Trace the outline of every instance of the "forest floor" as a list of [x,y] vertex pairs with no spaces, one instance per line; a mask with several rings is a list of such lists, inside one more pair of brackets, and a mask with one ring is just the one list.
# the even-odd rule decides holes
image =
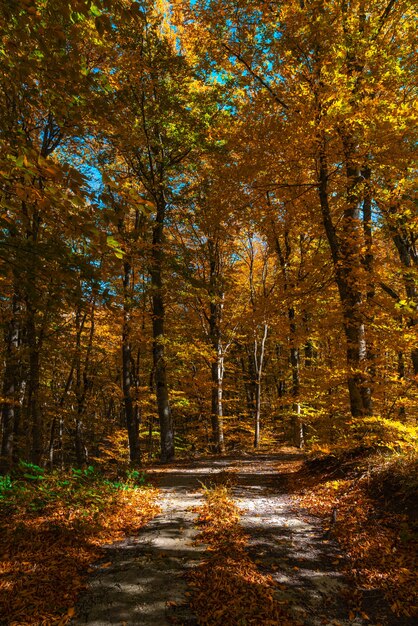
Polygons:
[[[206,624],[265,625],[269,624],[319,626],[391,626],[412,623],[409,619],[396,617],[381,596],[366,595],[360,607],[353,579],[349,574],[345,557],[321,518],[309,514],[294,497],[295,479],[302,467],[304,455],[292,449],[285,449],[275,454],[257,454],[203,459],[150,468],[148,477],[160,490],[161,513],[147,524],[139,533],[120,542],[105,546],[103,559],[96,563],[87,588],[76,606],[76,617],[71,622],[74,626],[137,625],[149,626]],[[240,582],[239,564],[228,574],[228,565],[218,572],[209,558],[218,549],[220,554],[229,550],[228,538],[223,537],[218,547],[205,543],[205,535],[199,540],[197,521],[210,483],[227,484],[232,506],[237,508],[245,555]],[[266,621],[265,617],[256,618],[234,617],[233,605],[245,600],[233,596],[242,592],[247,597],[262,598],[268,587],[273,597],[267,597],[284,616]],[[192,580],[205,564],[210,581],[212,597],[200,589],[200,604],[194,600],[197,583]],[[217,584],[224,599],[218,612],[212,607]],[[225,588],[233,577],[240,586],[231,587],[229,596]],[[219,519],[220,527],[228,525]],[[192,614],[197,605],[199,614]]]

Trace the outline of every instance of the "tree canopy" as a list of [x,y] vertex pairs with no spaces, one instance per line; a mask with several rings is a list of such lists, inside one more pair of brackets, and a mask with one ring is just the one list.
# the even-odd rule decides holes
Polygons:
[[417,280],[418,213],[415,197],[417,126],[415,69],[416,31],[411,0],[288,0],[278,3],[253,0],[161,1],[135,0],[15,0],[1,3],[0,76],[0,176],[1,467],[6,471],[20,458],[56,468],[102,458],[105,448],[138,465],[145,456],[170,461],[174,455],[209,450],[220,452],[267,441],[331,447],[338,441],[416,424],[418,391]]

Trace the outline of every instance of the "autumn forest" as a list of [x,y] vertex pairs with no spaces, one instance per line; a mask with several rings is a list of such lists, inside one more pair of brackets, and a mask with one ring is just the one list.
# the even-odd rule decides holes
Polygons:
[[[377,500],[404,502],[407,510],[390,528],[408,528],[408,546],[416,537],[407,504],[415,491],[418,384],[418,213],[415,193],[417,144],[416,17],[412,0],[55,0],[0,0],[0,505],[6,513],[4,592],[7,624],[65,624],[75,617],[74,602],[85,581],[82,575],[103,543],[128,535],[158,513],[157,489],[173,462],[200,463],[200,459],[252,458],[252,464],[281,449],[291,456],[277,458],[279,474],[292,464],[292,492],[300,492],[311,512],[331,519],[343,550],[354,528],[344,529],[337,516],[352,496],[349,488],[336,505],[341,480],[354,485],[369,472],[363,497],[372,498],[370,478],[375,468]],[[31,535],[41,519],[47,530],[69,524],[68,511],[76,511],[70,531],[85,537],[84,553],[70,542],[67,565],[44,565],[54,586],[65,568],[74,588],[55,605],[45,591],[48,607],[11,598],[16,584],[16,523],[29,561],[44,541]],[[216,518],[232,524],[230,553],[245,562],[231,477],[212,487],[201,516],[205,541],[217,545]],[[259,611],[267,596],[254,601],[256,618],[206,614],[196,589],[215,585],[197,572],[191,606],[199,621],[173,617],[170,624],[305,624],[276,607],[263,617]],[[413,615],[400,590],[413,569],[403,541],[398,595],[387,597],[396,625]],[[373,624],[359,604],[348,609],[352,624]],[[148,484],[146,467],[158,467],[159,479]],[[83,519],[91,525],[94,516],[95,538],[90,540]],[[223,473],[245,471],[227,463]],[[57,555],[69,541],[59,536]],[[149,624],[120,620],[99,623]],[[220,576],[232,580],[227,565]],[[129,517],[137,500],[137,518]]]

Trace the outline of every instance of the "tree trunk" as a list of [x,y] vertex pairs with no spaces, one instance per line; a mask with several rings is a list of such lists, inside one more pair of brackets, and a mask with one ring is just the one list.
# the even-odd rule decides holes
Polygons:
[[83,431],[84,431],[83,424],[81,417],[77,415],[75,426],[75,445],[76,459],[78,467],[82,467],[86,465],[88,460],[88,455],[87,448],[84,442],[84,438]]
[[212,436],[213,451],[221,454],[225,452],[223,429],[223,384],[224,366],[222,350],[218,350],[216,362],[212,363],[211,371],[212,375],[212,401],[211,414]]
[[[353,149],[351,141],[343,137],[343,143],[346,161],[346,207],[343,215],[341,245],[341,260],[337,277],[337,281],[344,311],[344,323],[347,340],[347,356],[349,371],[353,373],[349,377],[349,390],[353,416],[371,415],[372,411],[372,399],[369,378],[367,374],[368,360],[368,354],[364,316],[362,312],[363,296],[359,282],[361,278],[360,271],[364,238],[364,232],[361,222],[358,186],[362,181],[358,166],[353,160]],[[370,274],[367,279],[369,290]],[[370,253],[366,245],[366,251]],[[366,233],[366,244],[368,238]]]
[[[292,388],[291,393],[293,398],[292,411],[292,440],[294,445],[301,449],[304,447],[304,426],[301,420],[301,411],[299,399],[300,389],[300,359],[299,348],[297,344],[295,314],[295,310],[292,305],[288,307],[290,355],[290,360],[292,376]],[[284,246],[282,246],[278,236],[275,237],[275,244],[282,272],[284,285],[284,290],[286,294],[290,286],[288,272],[289,262],[291,255],[291,246],[288,229],[284,229]]]
[[248,359],[248,372],[247,369],[246,360],[244,356],[241,359],[241,363],[244,382],[244,385],[246,400],[248,415],[252,417],[255,415],[255,398],[253,386],[252,382],[253,378],[252,369],[252,364],[248,346],[246,348]]
[[303,325],[306,338],[304,349],[304,362],[305,368],[311,368],[313,365],[317,356],[317,352],[315,348],[314,344],[310,336],[310,317],[308,313],[304,310],[303,317]]
[[[398,351],[397,359],[398,371],[398,379],[403,382],[405,378],[405,362],[404,355],[402,351]],[[402,403],[398,410],[399,419],[402,421],[406,419],[406,412],[405,407]]]
[[165,213],[165,201],[162,197],[158,202],[155,224],[153,230],[152,261],[151,272],[153,323],[153,351],[154,379],[156,391],[157,405],[160,427],[161,461],[165,463],[171,461],[175,455],[173,425],[169,400],[169,396],[165,357],[165,311],[163,295],[162,275],[163,269],[163,236]]
[[28,392],[28,414],[32,437],[30,457],[33,464],[40,465],[43,453],[42,430],[42,423],[39,394],[40,388],[40,348],[37,335],[35,321],[35,314],[30,305],[27,305],[27,338],[29,353],[29,369]]
[[132,268],[129,262],[125,261],[124,266],[123,289],[123,319],[122,342],[122,383],[124,399],[124,403],[129,445],[130,461],[131,465],[138,465],[141,463],[139,434],[139,426],[138,413],[133,405],[131,385],[132,381],[132,361],[131,338],[131,323],[130,316],[131,305],[130,303],[131,291]]
[[81,338],[85,320],[87,315],[86,312],[80,321],[80,310],[77,311],[76,318],[76,385],[75,393],[77,402],[77,408],[75,422],[75,448],[77,463],[80,467],[86,465],[88,461],[88,452],[83,433],[84,429],[83,422],[85,412],[87,396],[91,385],[90,380],[90,368],[91,358],[95,328],[95,321],[94,317],[95,311],[95,299],[91,301],[90,323],[89,338],[83,365],[81,361]]
[[293,307],[289,307],[288,314],[290,326],[290,361],[292,373],[292,395],[293,399],[292,412],[292,435],[293,443],[297,448],[302,449],[304,446],[304,426],[301,417],[301,409],[299,400],[300,390],[300,359],[299,348],[296,343],[297,340],[296,333],[295,312]]
[[[418,307],[417,303],[418,299],[418,290],[416,277],[415,273],[418,268],[418,255],[416,249],[406,231],[407,230],[397,229],[391,223],[389,226],[393,241],[398,252],[399,258],[403,267],[403,278],[407,299],[414,311],[409,317],[408,324],[410,328],[418,325],[418,317],[417,313]],[[418,377],[418,345],[411,350],[411,357],[414,375]],[[396,208],[391,211],[396,214]]]
[[276,355],[278,363],[278,380],[275,375],[275,380],[277,392],[278,397],[281,399],[285,397],[286,393],[286,385],[285,372],[283,366],[283,350],[281,344],[276,344]]
[[212,428],[212,448],[214,452],[222,454],[225,452],[225,448],[223,430],[223,410],[222,403],[223,387],[224,365],[224,358],[222,342],[222,330],[221,330],[223,306],[223,294],[220,282],[220,259],[219,242],[216,238],[208,240],[210,275],[209,289],[210,301],[209,329],[211,342],[215,352],[215,359],[211,366],[212,388],[211,424]]
[[254,448],[258,450],[260,443],[260,427],[261,405],[261,381],[257,380],[255,390],[255,405],[254,428]]
[[19,347],[19,323],[18,316],[19,308],[16,296],[13,296],[11,318],[7,324],[5,330],[5,361],[2,393],[3,399],[1,411],[2,436],[0,460],[0,473],[4,473],[9,470],[13,462],[16,411],[19,400],[19,383],[17,354]]
[[260,442],[260,430],[261,408],[261,383],[263,370],[265,349],[265,344],[267,339],[268,329],[267,323],[264,323],[263,328],[263,335],[260,344],[260,352],[258,355],[258,343],[255,339],[254,346],[254,355],[256,379],[255,380],[255,425],[254,448],[258,449]]
[[330,246],[334,267],[336,280],[343,312],[343,322],[347,345],[346,349],[348,374],[347,378],[351,413],[354,417],[370,414],[372,409],[371,398],[371,389],[366,375],[367,359],[367,352],[364,317],[362,311],[362,295],[359,285],[359,268],[361,264],[361,244],[360,235],[361,225],[357,196],[355,188],[358,182],[358,170],[347,160],[346,170],[347,178],[347,205],[344,211],[341,226],[341,234],[338,238],[332,219],[328,196],[328,171],[326,153],[325,140],[322,136],[320,141],[318,159],[318,191],[324,227]]
[[[78,355],[76,354],[72,362],[69,374],[67,378],[66,384],[58,403],[56,412],[51,425],[49,446],[48,453],[49,463],[52,470],[54,465],[55,445],[55,437],[57,422],[58,424],[58,449],[60,453],[60,467],[63,467],[64,463],[63,452],[63,437],[64,421],[62,413],[65,401],[73,381],[74,371],[77,361]],[[86,314],[84,314],[80,329],[77,332],[81,334],[84,324],[86,318]]]

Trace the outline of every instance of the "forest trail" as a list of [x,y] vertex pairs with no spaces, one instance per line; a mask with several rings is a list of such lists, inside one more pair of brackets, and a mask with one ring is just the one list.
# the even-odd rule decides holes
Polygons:
[[297,624],[309,626],[358,626],[368,623],[358,617],[351,620],[346,600],[352,591],[339,570],[340,555],[333,542],[327,539],[319,521],[297,508],[286,488],[288,476],[300,466],[302,455],[296,452],[285,451],[275,454],[207,459],[155,468],[149,474],[161,491],[161,513],[135,536],[106,547],[104,558],[96,564],[87,589],[77,607],[77,618],[72,621],[73,626],[140,625],[145,626],[171,624],[191,625],[199,623],[188,608],[185,594],[187,590],[186,572],[197,565],[203,557],[205,546],[194,544],[196,512],[192,510],[202,502],[202,483],[206,484],[220,474],[230,480],[232,493],[242,512],[241,523],[248,537],[248,552],[262,573],[270,574],[277,583],[276,598],[285,605]]

